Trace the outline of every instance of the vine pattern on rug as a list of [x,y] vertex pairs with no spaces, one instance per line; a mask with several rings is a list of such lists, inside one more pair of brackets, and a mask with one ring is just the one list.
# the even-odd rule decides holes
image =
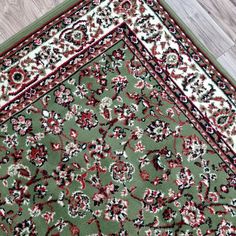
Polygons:
[[27,89],[33,83],[44,79],[60,66],[65,63],[67,63],[78,53],[83,54],[82,50],[92,45],[99,39],[123,22],[125,22],[143,43],[149,52],[156,57],[162,69],[168,73],[170,77],[185,93],[202,113],[204,113],[210,125],[214,127],[229,146],[235,151],[236,135],[235,86],[228,80],[221,75],[215,68],[192,43],[168,14],[158,0],[126,0],[102,1],[88,1],[85,7],[80,1],[78,10],[72,14],[67,14],[61,22],[46,30],[42,37],[37,37],[27,45],[17,50],[12,58],[5,58],[1,66],[0,81],[1,94],[0,95],[0,109],[4,111],[6,110],[10,113],[10,107],[17,106],[21,106],[17,102],[22,89]]
[[158,82],[158,78],[152,76],[134,53],[130,51],[124,41],[120,42],[82,68],[74,75],[9,120],[1,126],[0,163],[1,176],[0,215],[0,229],[2,233],[17,235],[148,235],[231,235],[236,234],[235,222],[236,210],[235,190],[236,186],[235,175],[176,105],[174,100],[165,92]]

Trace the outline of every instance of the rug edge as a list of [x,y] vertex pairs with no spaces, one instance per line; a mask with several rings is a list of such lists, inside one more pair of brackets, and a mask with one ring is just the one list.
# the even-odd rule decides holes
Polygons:
[[13,35],[2,43],[0,43],[0,54],[4,54],[5,51],[12,50],[10,49],[21,40],[27,37],[34,32],[37,32],[42,26],[48,22],[54,17],[58,17],[63,14],[64,11],[66,11],[79,1],[77,0],[65,0],[59,4],[48,11],[40,17],[32,22],[28,25],[24,27],[18,32]]
[[170,15],[174,20],[184,31],[187,37],[206,55],[212,65],[215,66],[218,71],[224,76],[233,84],[236,86],[236,78],[235,78],[225,69],[223,65],[222,65],[218,62],[216,57],[210,51],[198,38],[193,32],[183,21],[175,12],[168,3],[164,0],[159,0],[161,4],[164,8]]

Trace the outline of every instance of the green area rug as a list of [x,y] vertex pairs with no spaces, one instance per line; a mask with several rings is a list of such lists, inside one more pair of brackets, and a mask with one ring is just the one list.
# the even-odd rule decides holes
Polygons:
[[33,32],[33,25],[19,35],[2,45],[3,49],[0,58],[0,235],[32,236],[37,235],[63,236],[72,235],[168,236],[177,235],[208,235],[231,236],[236,235],[236,158],[235,85],[210,57],[205,50],[174,15],[162,0],[94,0],[90,1],[68,1],[63,4],[52,13],[35,24],[39,27]]

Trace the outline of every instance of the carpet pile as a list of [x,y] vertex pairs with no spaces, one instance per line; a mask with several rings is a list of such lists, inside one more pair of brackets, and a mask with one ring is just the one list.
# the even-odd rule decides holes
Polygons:
[[229,236],[236,235],[236,154],[236,114],[235,110],[236,102],[235,83],[224,75],[207,56],[203,49],[195,46],[191,38],[174,18],[163,2],[158,0],[95,0],[91,1],[79,1],[34,31],[0,54],[0,235],[49,235],[53,236],[66,235],[121,235],[173,236],[210,235]]

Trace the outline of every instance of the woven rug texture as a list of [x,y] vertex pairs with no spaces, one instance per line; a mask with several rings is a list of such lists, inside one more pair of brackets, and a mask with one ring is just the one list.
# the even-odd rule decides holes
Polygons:
[[18,37],[15,44],[4,48],[0,55],[0,236],[10,235],[19,236],[77,236],[117,236],[169,236],[180,235],[185,236],[204,235],[231,236],[236,235],[236,101],[235,82],[222,71],[208,53],[187,30],[162,0],[79,0],[56,15],[51,14],[51,19],[24,36]]

